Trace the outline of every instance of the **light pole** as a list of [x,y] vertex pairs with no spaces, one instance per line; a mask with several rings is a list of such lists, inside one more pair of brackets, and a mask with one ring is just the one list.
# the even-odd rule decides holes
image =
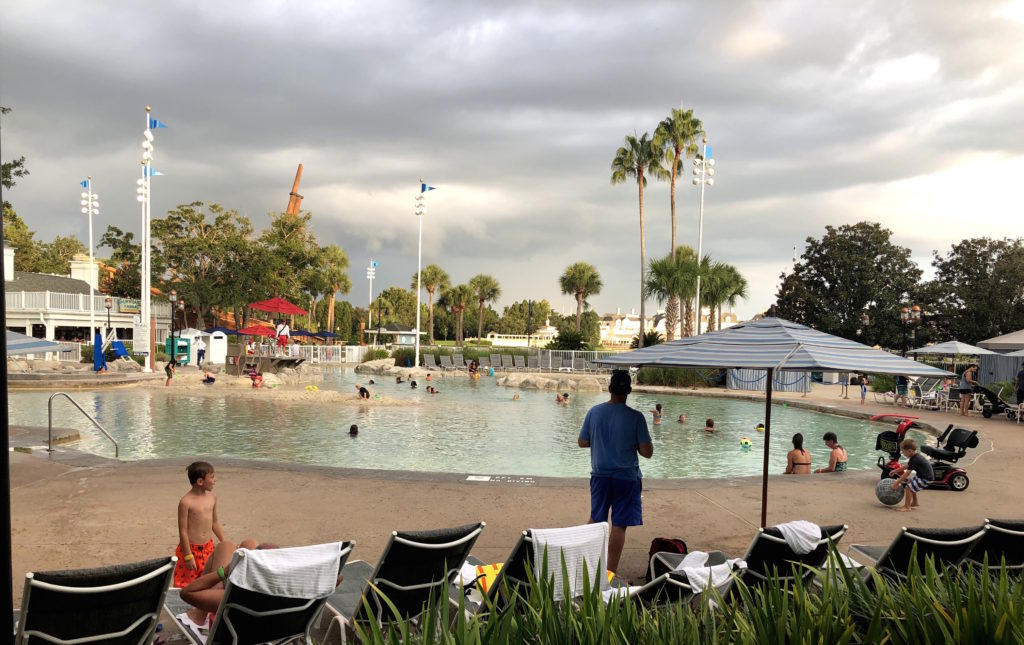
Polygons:
[[91,175],[80,184],[88,190],[81,193],[81,212],[88,215],[89,255],[89,276],[90,298],[89,302],[90,322],[90,336],[94,335],[96,331],[94,315],[94,297],[96,274],[94,261],[93,242],[93,216],[99,213],[98,195],[92,192]]
[[137,182],[137,199],[141,206],[141,229],[140,242],[141,246],[140,289],[140,325],[138,329],[144,332],[144,350],[149,356],[143,369],[144,372],[152,372],[154,359],[154,340],[151,335],[152,322],[151,303],[151,233],[150,229],[151,217],[151,177],[156,173],[152,167],[154,148],[153,144],[154,140],[153,129],[167,128],[166,124],[151,116],[151,106],[145,106],[145,126],[142,144],[143,152],[141,161],[142,169],[142,176]]
[[369,282],[368,315],[367,328],[372,328],[372,283],[375,276],[375,271],[378,263],[371,258],[367,271],[367,278]]
[[701,296],[700,292],[701,284],[700,272],[702,260],[702,230],[705,186],[709,187],[714,185],[715,161],[712,157],[712,148],[707,145],[707,136],[702,138],[702,154],[693,160],[693,185],[700,187],[700,199],[698,233],[697,262],[698,270],[696,286],[696,305],[695,309],[696,323],[696,336],[701,334]]
[[414,367],[418,367],[419,363],[420,334],[421,318],[420,306],[422,259],[422,226],[424,217],[426,212],[425,193],[435,189],[425,184],[422,178],[420,180],[421,190],[415,199],[415,213],[417,217],[419,229],[418,242],[417,283],[416,294],[416,327],[414,361]]
[[177,296],[176,291],[172,290],[169,296],[171,319],[171,361],[176,364],[176,348],[177,346],[175,338],[175,319]]
[[112,307],[112,300],[109,296],[105,298],[105,306],[107,313],[107,325],[108,333],[111,328],[110,315],[110,311]]
[[906,330],[908,325],[914,325],[914,335],[915,347],[917,342],[917,326],[921,321],[922,313],[921,306],[914,305],[909,308],[903,307],[900,312],[900,316],[902,335],[902,356],[905,357],[907,350],[907,332]]
[[527,348],[529,353],[532,328],[532,322],[533,308],[534,303],[531,299],[528,303],[528,309],[527,332]]

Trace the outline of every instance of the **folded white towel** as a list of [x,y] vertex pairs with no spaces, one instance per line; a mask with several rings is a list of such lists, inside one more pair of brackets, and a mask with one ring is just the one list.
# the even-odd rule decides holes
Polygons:
[[777,525],[776,527],[785,539],[789,547],[797,554],[807,554],[817,548],[818,543],[821,539],[821,530],[819,526],[811,522],[799,520]]
[[575,597],[582,592],[584,576],[584,563],[591,582],[597,577],[602,591],[611,588],[605,573],[609,530],[608,523],[603,522],[572,527],[549,529],[531,529],[534,546],[534,560],[535,574],[539,580],[544,561],[545,546],[547,553],[546,563],[548,575],[554,578],[554,600],[563,600],[566,596],[563,588],[562,561],[564,556],[570,587],[568,591],[569,597]]
[[691,587],[695,593],[699,593],[710,587],[720,587],[729,581],[734,570],[739,569],[746,569],[747,563],[741,559],[731,559],[722,564],[707,566],[708,553],[700,551],[693,551],[686,555],[675,570],[684,573]]
[[336,590],[342,542],[301,547],[261,550],[236,549],[229,570],[229,579],[233,584],[252,591],[284,597],[309,599],[328,596]]

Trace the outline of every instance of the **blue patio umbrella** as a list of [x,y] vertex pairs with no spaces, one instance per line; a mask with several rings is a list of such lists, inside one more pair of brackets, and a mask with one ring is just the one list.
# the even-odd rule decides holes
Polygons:
[[294,330],[290,332],[291,336],[298,337],[316,337],[316,334],[310,332],[305,330]]
[[107,366],[102,346],[103,346],[103,341],[101,333],[97,331],[94,338],[93,349],[93,360],[94,372],[98,372],[106,368]]
[[238,335],[238,331],[229,329],[225,327],[220,326],[216,326],[203,330],[203,333],[210,334],[217,332],[223,333],[227,335]]
[[318,331],[314,335],[321,338],[336,338],[340,337],[340,335],[329,331]]
[[62,344],[48,340],[36,338],[7,330],[6,333],[6,351],[7,355],[16,355],[25,354],[42,353],[61,350]]
[[601,362],[615,366],[641,366],[695,368],[740,368],[766,370],[766,395],[762,492],[761,527],[766,525],[768,465],[773,375],[779,371],[825,371],[900,374],[910,376],[945,377],[952,373],[910,360],[846,339],[815,330],[809,327],[777,318],[764,318],[739,324],[726,329],[664,343],[604,358]]

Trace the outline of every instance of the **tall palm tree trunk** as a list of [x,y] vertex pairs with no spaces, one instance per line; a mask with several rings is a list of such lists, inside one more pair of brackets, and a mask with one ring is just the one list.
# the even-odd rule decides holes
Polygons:
[[[676,186],[679,151],[677,148],[675,158],[672,164],[670,186],[671,234],[671,257],[674,262],[676,258]],[[675,295],[670,293],[666,306],[665,322],[666,326],[666,341],[674,341],[675,333],[675,328],[679,318],[679,298]]]
[[432,289],[428,289],[428,299],[429,305],[428,314],[429,336],[430,347],[434,345],[434,321],[433,304],[434,292]]
[[478,334],[477,338],[479,343],[482,336],[482,325],[483,319],[482,321],[483,316],[482,316],[484,304],[482,300],[479,305],[478,314]]
[[640,223],[641,272],[640,279],[641,288],[640,311],[640,320],[638,342],[638,348],[644,348],[645,301],[644,293],[645,273],[645,249],[644,226],[643,193],[643,172],[638,172],[638,192]]
[[683,327],[683,336],[688,337],[693,335],[693,306],[691,301],[688,299],[683,303],[683,317],[682,321]]
[[335,307],[336,303],[336,295],[337,289],[334,289],[328,305],[327,326],[327,331],[334,332]]
[[577,292],[576,296],[577,304],[576,327],[576,331],[577,333],[581,332],[581,319],[583,307],[583,292]]

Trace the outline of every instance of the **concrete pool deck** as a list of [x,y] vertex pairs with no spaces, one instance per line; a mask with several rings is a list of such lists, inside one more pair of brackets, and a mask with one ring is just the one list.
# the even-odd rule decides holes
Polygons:
[[[218,472],[219,514],[229,540],[253,537],[289,546],[352,538],[358,542],[352,557],[376,562],[391,530],[433,528],[483,520],[488,523],[474,551],[482,560],[503,561],[523,528],[573,525],[586,521],[590,503],[587,479],[495,477],[490,481],[467,481],[466,475],[356,470],[210,458]],[[33,570],[87,567],[144,559],[173,552],[176,541],[176,502],[188,490],[184,459],[118,462],[60,447],[53,454],[10,452],[14,594],[20,600],[24,573]],[[980,523],[986,517],[1024,517],[1024,491],[1017,485],[1020,456],[1024,447],[1024,428],[1003,418],[985,419],[973,412],[964,427],[980,430],[981,443],[962,463],[972,479],[967,492],[927,491],[922,495],[921,508],[908,515],[880,506],[873,493],[878,471],[796,477],[773,474],[769,480],[768,525],[801,518],[823,524],[846,523],[851,527],[840,548],[856,543],[886,544],[901,526],[962,526]],[[760,476],[721,480],[645,480],[644,526],[629,529],[620,575],[636,580],[644,574],[650,541],[657,536],[682,537],[692,549],[720,549],[740,555],[756,532],[760,515]],[[838,386],[817,386],[806,399],[797,394],[775,395],[780,402],[800,401],[865,414],[902,412],[902,408],[838,397]],[[940,430],[961,419],[955,412],[910,411]],[[668,421],[654,432],[678,432],[678,424]],[[475,475],[488,475],[484,461]],[[21,437],[21,445],[46,443],[41,443]]]

